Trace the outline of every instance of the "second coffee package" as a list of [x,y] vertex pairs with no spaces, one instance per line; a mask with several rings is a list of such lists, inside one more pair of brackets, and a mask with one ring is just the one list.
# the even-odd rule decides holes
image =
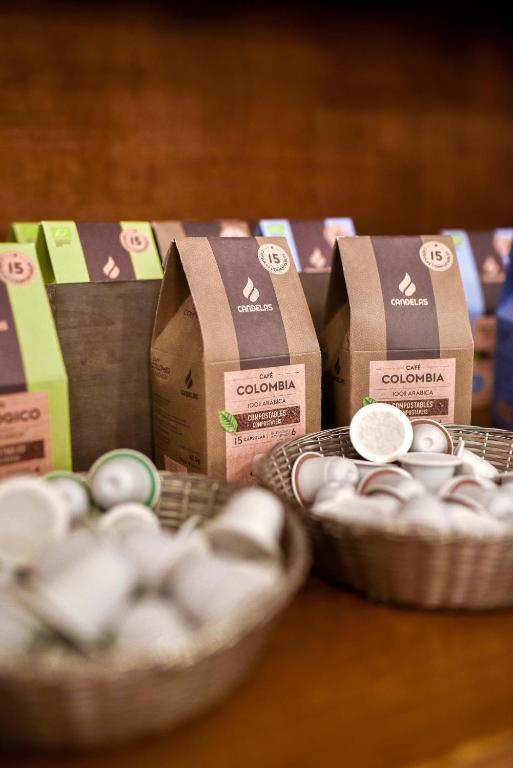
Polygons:
[[473,343],[463,288],[452,238],[438,235],[413,237],[353,237],[337,239],[321,340],[323,359],[324,426],[346,425],[362,404],[370,399],[390,403],[400,408],[411,418],[428,417],[443,423],[470,423],[473,359]]

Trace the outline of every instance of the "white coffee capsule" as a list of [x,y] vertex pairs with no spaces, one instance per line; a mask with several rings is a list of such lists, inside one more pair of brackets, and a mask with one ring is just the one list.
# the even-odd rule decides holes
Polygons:
[[453,442],[450,434],[446,428],[440,423],[430,419],[424,418],[412,419],[413,440],[410,451],[419,452],[431,452],[453,454]]
[[491,481],[487,479],[477,477],[473,475],[457,475],[445,483],[439,490],[439,495],[442,497],[453,495],[463,496],[479,500],[483,493],[490,490],[496,490],[497,486]]
[[47,558],[39,564],[34,573],[27,596],[35,612],[61,635],[80,645],[85,645],[98,641],[111,626],[113,619],[122,607],[136,581],[136,573],[133,564],[110,545],[92,543],[83,537],[78,538],[79,531],[73,543],[67,540],[62,544],[69,544],[69,551],[55,552],[53,559]]
[[172,571],[176,564],[180,562],[181,558],[194,556],[198,554],[207,554],[209,550],[208,540],[202,530],[193,530],[187,537],[143,527],[139,527],[130,531],[120,539],[119,546],[123,554],[133,562],[138,574],[138,582],[147,588],[157,588]]
[[69,528],[70,516],[65,501],[59,492],[49,484],[37,478],[29,477],[17,477],[0,482],[0,560],[9,567],[29,567],[39,555],[53,542],[64,536]]
[[349,483],[355,485],[359,477],[358,469],[352,460],[338,456],[326,456],[313,452],[305,452],[297,458],[292,469],[291,478],[292,489],[296,498],[301,505],[306,506],[312,503],[317,493],[322,486],[330,482]]
[[17,598],[13,590],[2,588],[0,592],[0,656],[9,656],[27,652],[36,636],[43,630],[42,624]]
[[464,447],[458,454],[462,460],[461,474],[473,474],[478,477],[493,479],[499,475],[498,471],[491,463]]
[[110,510],[99,517],[97,523],[99,531],[116,537],[126,535],[134,530],[143,528],[158,531],[160,526],[156,514],[146,506],[142,504],[134,502],[129,502],[114,506]]
[[86,484],[79,475],[71,472],[61,471],[55,471],[49,473],[44,476],[43,480],[50,483],[62,496],[66,504],[70,517],[71,524],[75,524],[86,516],[91,506],[91,501],[88,488]]
[[373,470],[365,475],[360,481],[356,489],[358,493],[365,494],[374,485],[386,485],[395,486],[403,479],[411,479],[411,475],[405,470],[399,467],[388,465],[383,466]]
[[160,494],[160,477],[156,468],[149,458],[135,450],[124,449],[111,451],[100,457],[93,465],[88,474],[88,483],[95,503],[102,509],[107,509],[125,502],[138,502],[151,508],[157,504]]
[[281,570],[269,560],[247,561],[239,559],[230,559],[216,555],[208,555],[182,559],[173,571],[169,581],[169,587],[173,599],[181,610],[199,624],[231,621],[241,611],[251,612],[259,602],[274,595],[280,587]]
[[450,528],[447,513],[447,507],[439,498],[427,492],[425,495],[415,497],[404,504],[400,512],[400,520],[413,530],[420,529],[427,529],[434,533],[447,533]]
[[400,464],[408,470],[412,476],[423,484],[428,491],[433,492],[437,492],[454,474],[457,467],[461,466],[462,460],[456,456],[447,454],[431,453],[409,453],[399,457]]
[[389,404],[376,402],[363,407],[353,416],[350,426],[350,437],[353,445],[357,452],[364,458],[377,463],[390,463],[409,450],[413,439],[413,432],[411,423],[406,415],[399,409]]
[[272,493],[262,488],[253,487],[242,490],[231,497],[223,511],[210,521],[206,527],[207,536],[216,550],[242,557],[257,555],[266,555],[274,557],[280,557],[279,541],[284,522],[284,510],[282,502]]
[[162,598],[147,596],[129,605],[122,615],[117,626],[116,635],[116,646],[121,649],[132,651],[141,650],[147,651],[170,650],[176,649],[185,644],[190,634],[190,629],[183,615],[169,601]]

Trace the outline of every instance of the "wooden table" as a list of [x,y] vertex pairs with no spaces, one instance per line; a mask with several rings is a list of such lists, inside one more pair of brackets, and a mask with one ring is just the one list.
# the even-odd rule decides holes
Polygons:
[[304,768],[312,766],[355,768],[504,768],[513,765],[513,610],[483,614],[433,614],[374,605],[313,578],[280,620],[265,653],[250,678],[218,708],[166,734],[116,750],[78,756],[9,756],[0,761],[3,768],[55,768],[62,766],[77,768],[141,768],[148,766],[231,768]]

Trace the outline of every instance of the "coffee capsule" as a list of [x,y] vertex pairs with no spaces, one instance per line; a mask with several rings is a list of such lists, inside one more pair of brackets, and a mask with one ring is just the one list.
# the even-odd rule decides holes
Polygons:
[[263,555],[274,557],[280,557],[279,541],[284,522],[284,510],[281,501],[272,493],[262,488],[255,487],[242,490],[230,498],[224,510],[210,521],[206,528],[207,535],[215,550],[243,557]]
[[181,558],[209,552],[209,544],[203,530],[193,530],[186,536],[159,531],[143,526],[130,530],[120,541],[119,546],[124,555],[132,561],[137,571],[138,582],[141,586],[150,589],[159,587]]
[[17,477],[0,482],[0,561],[8,568],[23,568],[31,565],[36,559],[50,544],[64,536],[69,529],[70,515],[65,501],[60,493],[52,485],[34,477]]
[[272,598],[280,589],[281,569],[267,560],[257,561],[247,561],[223,557],[215,554],[183,558],[173,571],[168,582],[168,588],[177,606],[197,624],[228,622],[244,611],[250,612],[263,600]]
[[296,460],[292,469],[291,478],[292,489],[296,498],[301,505],[306,506],[313,502],[317,493],[322,486],[330,482],[357,484],[359,476],[358,470],[353,461],[347,458],[338,456],[326,456],[313,452],[307,452],[300,455]]
[[155,513],[145,505],[135,502],[129,502],[115,505],[107,512],[99,517],[97,522],[98,530],[103,533],[117,537],[126,535],[134,530],[143,528],[158,531],[160,527],[158,519]]
[[132,651],[157,651],[173,650],[185,645],[190,635],[190,629],[183,615],[167,600],[157,597],[147,596],[129,605],[122,614],[116,628],[115,641],[117,649]]
[[96,542],[90,532],[82,530],[67,538],[38,564],[26,593],[34,612],[58,633],[80,647],[99,641],[110,628],[114,618],[123,606],[136,582],[137,575],[133,564],[112,546]]
[[376,469],[389,467],[390,465],[386,463],[380,463],[368,461],[364,459],[352,459],[351,461],[355,464],[358,470],[359,475],[359,479],[361,480]]
[[460,440],[455,450],[455,455],[462,459],[462,464],[458,471],[458,474],[467,474],[494,480],[499,474],[497,469],[489,462],[466,448],[463,440]]
[[450,434],[446,428],[438,422],[427,418],[418,418],[411,421],[413,432],[413,439],[410,451],[415,452],[431,452],[453,454],[453,442]]
[[375,402],[363,407],[353,416],[350,426],[350,438],[355,449],[362,457],[376,463],[390,463],[409,450],[413,439],[413,432],[411,423],[408,418],[400,409],[386,403]]
[[446,482],[439,490],[439,496],[444,497],[454,495],[462,496],[478,500],[487,491],[496,489],[497,487],[492,481],[484,478],[480,478],[473,475],[457,475]]
[[89,491],[87,485],[78,474],[65,471],[55,471],[49,473],[44,476],[43,480],[50,483],[61,495],[66,503],[70,518],[71,524],[74,525],[85,517],[89,511],[91,506],[91,501]]
[[17,598],[14,589],[0,588],[0,657],[23,653],[29,650],[37,635],[43,631],[43,625]]
[[155,506],[159,500],[161,483],[157,469],[148,457],[138,451],[127,449],[110,451],[99,458],[92,466],[88,474],[88,482],[94,502],[102,509],[108,509],[119,504],[129,502],[137,502],[151,508]]
[[413,530],[420,529],[427,529],[431,532],[440,534],[447,533],[450,528],[447,516],[447,508],[443,501],[433,494],[426,492],[424,495],[415,497],[406,502],[402,507],[400,511],[400,521]]
[[390,465],[384,465],[383,467],[375,469],[365,475],[360,481],[356,489],[358,493],[365,495],[368,490],[374,485],[389,485],[393,487],[397,485],[401,479],[411,479],[411,475],[407,471],[402,468]]
[[399,457],[399,463],[408,470],[413,477],[424,485],[427,490],[431,492],[437,492],[454,474],[457,467],[461,466],[462,460],[456,456],[443,453],[414,453],[412,452]]

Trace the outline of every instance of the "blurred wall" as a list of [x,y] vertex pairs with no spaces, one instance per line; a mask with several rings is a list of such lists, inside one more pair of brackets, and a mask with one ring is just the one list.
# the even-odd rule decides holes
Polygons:
[[337,12],[323,2],[305,8],[260,4],[251,12],[248,4],[221,6],[131,4],[41,5],[18,3],[2,10],[0,60],[1,98],[0,127],[0,214],[2,230],[10,220],[49,218],[106,219],[351,215],[360,233],[403,233],[436,230],[444,226],[484,227],[513,225],[513,66],[509,27],[489,17],[464,24],[460,17],[413,14],[338,6]]

